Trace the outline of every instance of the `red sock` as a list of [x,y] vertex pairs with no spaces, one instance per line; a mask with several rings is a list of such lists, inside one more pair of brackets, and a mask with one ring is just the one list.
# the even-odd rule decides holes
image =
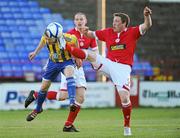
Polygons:
[[50,100],[56,100],[56,98],[57,92],[55,91],[48,91],[47,94],[46,98]]
[[38,96],[38,92],[36,90],[35,93],[33,95],[36,100]]
[[70,110],[68,118],[65,123],[65,126],[69,126],[72,125],[77,116],[78,112],[79,112],[81,107],[79,105],[75,105],[75,108],[71,109]]
[[66,48],[68,51],[69,52],[74,56],[81,59],[85,59],[86,57],[86,53],[82,50],[80,48],[74,47],[70,45],[66,45]]
[[[47,94],[46,98],[50,100],[56,100],[56,98],[57,92],[55,91],[48,91]],[[35,91],[34,96],[36,100],[38,95],[38,92]]]
[[131,113],[132,107],[131,103],[127,105],[123,105],[122,103],[122,109],[124,117],[124,127],[130,127],[130,123]]

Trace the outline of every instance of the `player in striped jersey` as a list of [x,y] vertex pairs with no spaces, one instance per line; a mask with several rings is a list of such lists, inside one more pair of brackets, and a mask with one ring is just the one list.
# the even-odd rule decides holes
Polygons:
[[[75,70],[75,77],[76,87],[76,91],[75,112],[74,110],[69,112],[69,114],[64,126],[63,131],[68,132],[76,132],[78,131],[74,126],[73,124],[79,112],[84,101],[84,97],[86,89],[86,81],[83,69],[81,66],[80,68]],[[84,35],[81,33],[80,33],[79,29],[87,24],[87,19],[85,14],[81,12],[79,12],[74,15],[74,21],[75,27],[66,33],[74,35],[77,37],[79,43],[79,47],[82,49],[90,49],[95,52],[98,53],[98,49],[97,44],[95,39],[89,38]],[[48,91],[47,96],[46,98],[50,100],[57,100],[61,101],[66,99],[68,98],[67,89],[67,83],[65,78],[63,74],[61,77],[61,85],[60,90],[59,92],[55,91]],[[36,91],[32,90],[31,91],[28,97],[25,101],[25,108],[34,101],[37,97],[38,96]]]
[[[40,90],[38,93],[37,100],[37,104],[36,109],[31,112],[27,117],[26,120],[28,121],[32,121],[37,115],[38,114],[42,112],[42,105],[46,97],[47,92],[51,84],[51,81],[55,81],[54,80],[58,75],[61,71],[65,76],[67,81],[67,87],[70,100],[70,106],[74,106],[72,105],[75,104],[75,98],[76,88],[75,84],[74,75],[75,65],[70,53],[66,50],[67,46],[74,45],[78,48],[78,44],[77,39],[74,35],[66,34],[63,33],[63,29],[61,25],[55,22],[49,24],[46,29],[44,34],[41,39],[39,44],[35,50],[34,52],[29,53],[29,59],[32,60],[39,52],[46,45],[49,51],[49,59],[42,78],[42,82]],[[76,58],[76,62],[78,66],[80,66],[82,61]]]

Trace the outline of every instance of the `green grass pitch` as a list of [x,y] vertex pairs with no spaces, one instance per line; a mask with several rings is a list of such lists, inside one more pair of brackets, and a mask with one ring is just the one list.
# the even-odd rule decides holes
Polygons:
[[[68,109],[48,110],[43,111],[43,113],[39,114],[36,119],[31,122],[25,122],[26,115],[30,112],[29,110],[19,111],[0,111],[0,138],[124,138],[123,133],[123,117],[120,109],[116,108],[110,109],[82,109],[77,118],[75,125],[80,131],[79,133],[67,133],[62,132],[63,125],[67,117],[68,113]],[[132,134],[131,138],[180,138],[180,108],[139,108],[133,109],[132,116]]]

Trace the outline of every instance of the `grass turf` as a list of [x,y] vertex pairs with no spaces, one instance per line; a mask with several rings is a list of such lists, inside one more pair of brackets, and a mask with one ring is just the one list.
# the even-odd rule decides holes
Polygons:
[[[36,119],[31,122],[26,122],[25,118],[30,111],[25,110],[23,111],[0,111],[0,138],[124,138],[123,133],[123,117],[121,111],[117,107],[112,109],[82,109],[77,118],[75,124],[76,127],[80,129],[79,133],[67,133],[62,132],[63,126],[68,114],[68,109],[51,110],[47,110],[43,111],[43,113],[38,115]],[[180,138],[180,108],[139,108],[133,109],[132,116],[132,134],[131,138]]]

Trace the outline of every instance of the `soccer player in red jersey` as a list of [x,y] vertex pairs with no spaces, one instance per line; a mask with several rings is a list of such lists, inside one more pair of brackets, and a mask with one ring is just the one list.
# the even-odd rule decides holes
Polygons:
[[132,105],[131,105],[129,89],[130,89],[130,75],[133,62],[133,57],[136,46],[137,41],[140,37],[140,36],[144,35],[147,30],[152,26],[152,22],[151,18],[152,10],[147,7],[145,7],[143,12],[144,18],[144,22],[141,24],[133,27],[129,27],[130,21],[130,19],[128,15],[124,13],[114,13],[113,23],[113,27],[95,31],[90,31],[88,27],[83,27],[81,28],[81,32],[82,32],[89,37],[98,39],[99,40],[103,41],[106,43],[107,53],[107,57],[105,58],[91,51],[87,51],[85,50],[83,51],[77,48],[73,48],[69,47],[69,52],[75,56],[82,59],[86,59],[90,61],[94,67],[105,73],[108,77],[109,76],[112,81],[116,87],[118,91],[122,104],[122,110],[124,117],[124,135],[127,136],[131,135],[130,121],[131,115]]
[[[76,93],[76,99],[74,108],[70,109],[70,112],[64,126],[63,131],[68,132],[77,132],[77,130],[73,125],[73,123],[79,111],[80,111],[81,105],[84,101],[84,96],[86,88],[86,82],[84,72],[82,67],[81,67],[75,70]],[[80,33],[79,28],[80,28],[84,27],[87,23],[87,19],[85,14],[80,12],[79,12],[75,14],[74,19],[75,28],[74,28],[66,33],[68,33],[74,35],[75,35],[78,40],[79,46],[82,49],[90,49],[95,52],[97,53],[98,52],[98,48],[96,42],[97,41],[93,38],[90,38]],[[65,77],[62,73],[61,76],[61,83],[60,92],[52,91],[48,91],[47,94],[47,99],[52,100],[57,100],[61,101],[65,99],[67,99],[68,95],[67,90],[67,82]],[[36,92],[32,90],[29,95],[25,102],[25,107],[26,107],[37,98],[37,92]]]

